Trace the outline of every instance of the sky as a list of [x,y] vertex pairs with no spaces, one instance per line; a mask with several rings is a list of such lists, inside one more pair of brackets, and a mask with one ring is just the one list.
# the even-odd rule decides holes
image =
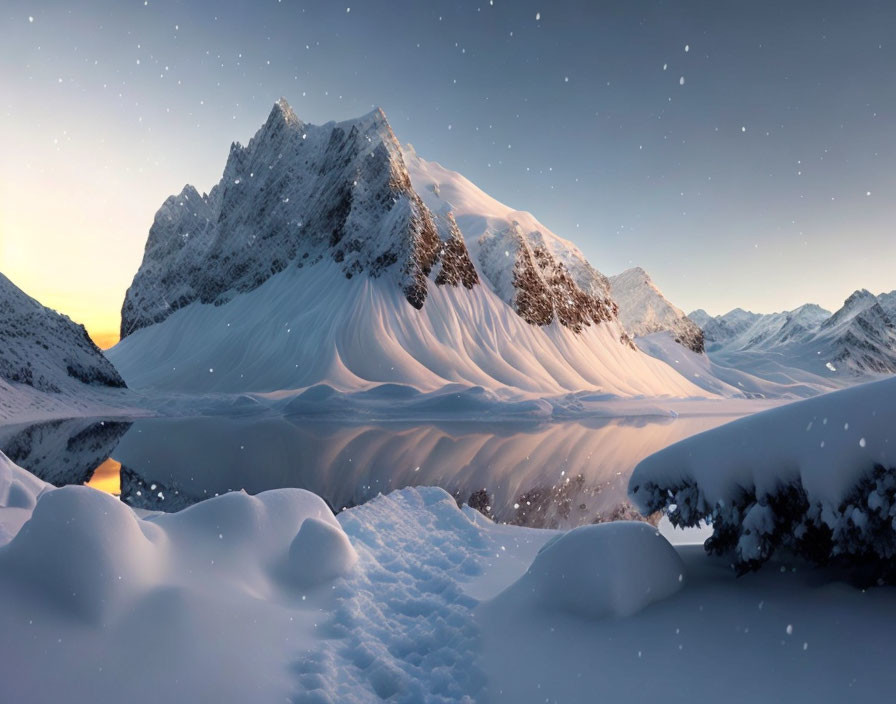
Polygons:
[[766,1],[614,2],[499,0],[428,2],[423,0],[196,2],[165,0],[46,2],[5,0],[0,18],[0,270],[28,293],[85,325],[103,345],[114,340],[124,293],[139,266],[152,217],[165,198],[189,183],[206,192],[220,179],[231,141],[246,142],[264,122],[274,101],[283,95],[306,123],[353,118],[381,105],[400,141],[412,143],[420,155],[462,173],[491,195],[517,209],[530,211],[550,229],[577,244],[596,268],[608,275],[641,265],[676,306],[719,314],[736,307],[767,313],[813,302],[834,310],[858,287],[877,293],[896,289],[896,238],[892,234],[896,185],[893,128],[896,105],[896,4],[885,2]]

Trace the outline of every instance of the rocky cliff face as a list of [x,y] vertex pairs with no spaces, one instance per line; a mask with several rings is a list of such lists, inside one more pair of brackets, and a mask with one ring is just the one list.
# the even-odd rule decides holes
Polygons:
[[0,273],[0,380],[29,386],[41,392],[56,393],[82,385],[120,388],[126,385],[115,369],[89,337],[84,327],[45,307],[22,291]]
[[[413,185],[431,211],[440,216],[448,214],[462,232],[475,267],[491,289],[521,317],[532,325],[543,326],[556,322],[576,332],[581,332],[588,326],[617,322],[618,308],[611,295],[608,279],[593,267],[573,244],[557,236],[527,212],[514,210],[489,196],[461,175],[420,157],[408,144],[403,153]],[[628,335],[620,330],[618,338],[621,343],[633,347]]]

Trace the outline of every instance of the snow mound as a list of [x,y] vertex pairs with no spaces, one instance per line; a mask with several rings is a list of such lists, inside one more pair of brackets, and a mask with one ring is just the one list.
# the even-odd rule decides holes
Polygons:
[[631,474],[629,493],[642,513],[665,510],[674,525],[693,526],[704,520],[714,525],[714,533],[705,545],[710,552],[734,554],[739,571],[756,568],[776,554],[798,554],[821,564],[840,563],[855,567],[879,561],[874,577],[890,580],[896,575],[888,563],[896,554],[896,443],[891,442],[896,424],[896,378],[845,389],[747,417],[677,443],[643,460]]
[[102,620],[111,610],[122,606],[151,584],[161,556],[158,543],[164,543],[164,534],[150,526],[144,531],[134,513],[110,495],[86,487],[68,486],[41,494],[31,518],[8,545],[0,549],[0,578],[14,582],[20,589],[40,595],[47,606],[92,621]]
[[175,514],[152,514],[142,519],[125,504],[107,494],[82,486],[43,489],[33,501],[39,486],[27,480],[26,473],[4,459],[0,480],[9,507],[27,509],[33,504],[33,511],[12,539],[0,549],[0,583],[40,600],[44,607],[92,623],[106,623],[156,591],[188,583],[191,588],[203,591],[223,589],[254,594],[275,594],[286,564],[291,586],[311,587],[347,574],[356,560],[352,547],[326,503],[316,495],[300,489],[280,489],[252,496],[237,491],[204,501]]
[[287,565],[288,575],[299,586],[313,586],[347,575],[357,561],[358,556],[345,534],[339,526],[314,517],[308,517],[303,523],[298,533],[289,548]]
[[611,523],[583,526],[555,537],[540,550],[526,573],[496,599],[527,602],[544,609],[561,611],[577,618],[625,617],[636,613],[652,603],[669,597],[682,587],[684,580],[684,564],[674,548],[653,526],[640,522],[619,521]]
[[37,502],[37,498],[49,485],[15,464],[2,452],[0,452],[0,510],[3,518],[0,522],[0,546],[7,544],[20,530],[22,526],[29,518]]

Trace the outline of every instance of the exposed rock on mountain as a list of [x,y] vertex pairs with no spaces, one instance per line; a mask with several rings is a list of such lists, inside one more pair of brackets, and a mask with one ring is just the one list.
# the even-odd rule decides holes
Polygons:
[[[203,197],[190,185],[166,201],[157,214],[148,239],[143,262],[126,296],[122,312],[121,336],[165,319],[174,311],[194,301],[221,304],[237,293],[253,290],[292,263],[302,267],[327,257],[340,264],[346,278],[363,273],[377,278],[387,272],[396,279],[411,306],[422,308],[427,292],[427,278],[443,252],[444,242],[431,214],[413,190],[395,137],[381,109],[355,120],[318,127],[302,123],[283,99],[274,106],[266,123],[246,147],[233,143],[221,182]],[[455,238],[449,246],[454,261],[464,261],[463,242]],[[444,240],[451,240],[451,223],[446,223]]]

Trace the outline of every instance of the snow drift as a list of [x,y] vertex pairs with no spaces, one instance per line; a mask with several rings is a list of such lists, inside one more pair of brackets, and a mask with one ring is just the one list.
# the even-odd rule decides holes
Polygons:
[[[713,560],[688,547],[671,548],[648,527],[600,526],[570,533],[540,550],[559,533],[495,524],[436,488],[405,489],[342,512],[335,522],[316,498],[297,491],[273,491],[255,498],[235,493],[169,516],[137,511],[87,488],[52,489],[0,456],[0,631],[3,635],[3,695],[10,701],[120,702],[123,691],[134,704],[168,701],[289,701],[298,703],[395,701],[416,702],[591,702],[596,691],[613,700],[630,699],[635,679],[639,698],[675,702],[711,700],[726,688],[748,701],[869,701],[896,686],[896,677],[885,659],[896,611],[892,590],[856,590],[826,578],[821,571],[767,571],[735,581],[723,560]],[[530,583],[526,571],[545,566],[542,599],[511,600],[500,594],[511,585]],[[340,578],[306,564],[297,574],[326,580],[310,588],[291,579],[308,555],[338,558]],[[623,604],[625,613],[644,604],[647,586],[659,584],[669,593],[628,617],[607,614],[606,605]],[[59,587],[36,578],[35,570],[59,577]],[[632,590],[619,602],[609,596],[619,584]],[[592,565],[583,555],[606,557],[607,565]],[[62,546],[91,552],[65,554]],[[597,609],[604,617],[581,618]]]
[[715,553],[733,552],[740,570],[756,568],[776,554],[795,553],[820,563],[840,563],[853,567],[868,566],[875,576],[892,580],[896,575],[891,562],[896,553],[896,443],[893,434],[896,423],[896,378],[842,390],[750,416],[681,441],[643,460],[635,469],[629,484],[630,495],[642,512],[666,510],[674,525],[693,526],[706,519],[715,529],[705,547]]
[[328,506],[317,496],[301,489],[282,489],[253,496],[237,491],[198,504],[175,514],[152,514],[141,520],[129,507],[108,494],[86,487],[72,485],[54,489],[35,480],[0,454],[3,493],[5,506],[32,511],[26,523],[0,551],[0,581],[13,590],[34,595],[47,606],[93,623],[105,623],[155,588],[185,579],[195,586],[227,578],[235,588],[257,592],[272,580],[282,577],[307,589],[348,573],[357,558]]
[[193,304],[177,311],[160,324],[133,332],[107,354],[134,388],[230,392],[294,389],[325,383],[341,390],[359,390],[381,383],[405,384],[429,392],[453,382],[493,389],[504,387],[539,394],[555,394],[592,388],[619,395],[700,395],[704,393],[664,364],[617,342],[617,330],[611,326],[590,326],[578,333],[556,323],[544,328],[529,325],[487,288],[464,289],[440,288],[431,291],[426,306],[418,312],[406,304],[399,289],[382,280],[365,277],[344,278],[334,263],[322,262],[313,267],[289,269],[268,280],[265,284],[220,306]]

